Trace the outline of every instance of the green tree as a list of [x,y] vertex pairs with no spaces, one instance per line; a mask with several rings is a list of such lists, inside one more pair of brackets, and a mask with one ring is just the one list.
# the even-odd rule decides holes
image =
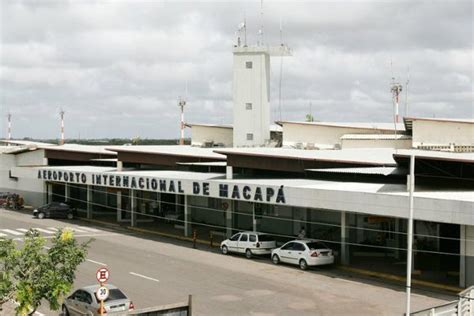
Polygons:
[[51,247],[45,247],[46,241],[37,230],[31,229],[25,234],[23,247],[17,248],[11,239],[0,239],[0,295],[0,304],[10,299],[14,299],[18,304],[16,311],[17,315],[33,315],[43,299],[47,301],[51,310],[58,310],[65,295],[71,291],[75,277],[76,268],[86,259],[87,250],[92,239],[86,242],[79,244],[70,230],[59,230],[52,240]]
[[306,114],[305,119],[306,122],[314,122],[314,118],[312,114]]

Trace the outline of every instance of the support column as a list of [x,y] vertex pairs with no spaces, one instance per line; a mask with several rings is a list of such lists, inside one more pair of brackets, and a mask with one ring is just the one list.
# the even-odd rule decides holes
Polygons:
[[45,205],[43,204],[47,204],[49,203],[48,199],[49,195],[49,186],[47,182],[43,182],[43,199],[42,204]]
[[121,191],[117,191],[116,196],[117,214],[117,222],[121,222],[122,220],[122,193]]
[[228,206],[226,210],[225,209],[226,228],[226,237],[229,238],[231,237],[233,228],[232,225],[233,201],[231,200],[224,200],[224,203],[227,203]]
[[130,195],[131,203],[130,202],[131,208],[131,226],[134,227],[136,226],[136,201],[135,190],[131,189],[130,191]]
[[48,188],[47,193],[47,197],[48,203],[49,203],[53,202],[53,190],[52,183],[48,183],[47,186]]
[[65,189],[65,194],[64,198],[65,202],[69,202],[70,204],[70,185],[68,183],[64,183]]
[[347,229],[347,216],[346,212],[341,212],[341,264],[346,265],[350,264],[349,263],[349,251],[347,243],[348,238]]
[[255,214],[255,203],[252,203],[252,214],[253,232],[256,232],[257,230],[257,220]]
[[459,285],[462,289],[466,287],[466,225],[460,225],[460,255],[459,259],[460,259],[459,281]]
[[233,167],[231,166],[226,166],[226,179],[232,179],[233,177]]
[[87,219],[91,219],[92,217],[92,203],[91,205],[92,199],[92,189],[91,185],[87,185]]
[[190,225],[191,217],[191,209],[188,204],[188,196],[184,194],[184,235],[187,237],[191,236],[191,223]]
[[119,172],[123,170],[123,162],[118,160],[117,159],[116,168],[118,172]]

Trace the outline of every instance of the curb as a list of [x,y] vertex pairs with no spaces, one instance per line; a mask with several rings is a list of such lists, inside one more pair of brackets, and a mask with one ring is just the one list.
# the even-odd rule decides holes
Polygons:
[[[106,222],[94,219],[79,218],[81,219],[81,220],[98,224],[114,227],[118,227],[123,228],[127,230],[143,233],[147,234],[151,234],[159,236],[171,238],[180,240],[193,242],[193,239],[190,237],[180,236],[169,233],[159,232],[136,227],[124,226],[118,225],[120,224]],[[210,245],[210,241],[205,240],[201,239],[196,239],[196,243],[204,244],[209,246]],[[213,245],[214,248],[217,245]]]
[[[351,272],[367,276],[375,277],[394,281],[401,282],[401,283],[406,282],[406,278],[401,276],[385,273],[378,272],[345,266],[339,266],[338,269],[349,272]],[[464,289],[454,286],[446,285],[422,280],[412,279],[412,284],[420,285],[422,286],[439,289],[448,291],[458,293],[464,290]]]

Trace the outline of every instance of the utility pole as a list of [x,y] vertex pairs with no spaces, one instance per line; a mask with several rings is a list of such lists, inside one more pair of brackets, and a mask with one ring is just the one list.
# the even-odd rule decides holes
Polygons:
[[186,101],[180,98],[179,97],[178,105],[180,108],[181,113],[180,128],[180,139],[179,143],[180,145],[184,145],[184,131],[185,127],[184,116],[184,108],[186,104]]
[[414,198],[415,172],[415,156],[411,154],[410,159],[410,164],[409,187],[409,207],[408,230],[408,234],[407,257],[407,263],[406,294],[406,316],[410,315],[411,307],[411,282],[412,264],[412,260],[413,232],[413,228]]
[[61,122],[61,130],[60,145],[64,145],[65,141],[64,130],[64,117],[65,111],[62,109],[60,109],[60,113],[59,111]]
[[7,114],[8,126],[7,135],[7,139],[10,140],[12,139],[11,126],[11,117],[12,117],[11,113],[9,113]]

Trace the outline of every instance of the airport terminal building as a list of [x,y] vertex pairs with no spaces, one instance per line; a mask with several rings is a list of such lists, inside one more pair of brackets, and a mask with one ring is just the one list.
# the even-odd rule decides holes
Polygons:
[[407,220],[409,213],[409,197],[407,182],[410,157],[415,156],[414,241],[414,278],[465,287],[474,283],[474,120],[405,117],[402,124],[374,123],[298,122],[280,121],[272,128],[269,119],[269,56],[289,54],[285,48],[234,47],[234,121],[232,125],[188,124],[192,132],[191,146],[87,146],[70,144],[60,145],[5,140],[0,153],[0,190],[16,192],[24,196],[26,203],[35,207],[51,201],[66,201],[76,207],[82,217],[190,237],[195,231],[199,238],[208,238],[209,234],[221,239],[243,229],[269,233],[281,241],[294,238],[303,227],[308,237],[322,240],[335,250],[339,264],[395,274],[404,275],[406,264]]

